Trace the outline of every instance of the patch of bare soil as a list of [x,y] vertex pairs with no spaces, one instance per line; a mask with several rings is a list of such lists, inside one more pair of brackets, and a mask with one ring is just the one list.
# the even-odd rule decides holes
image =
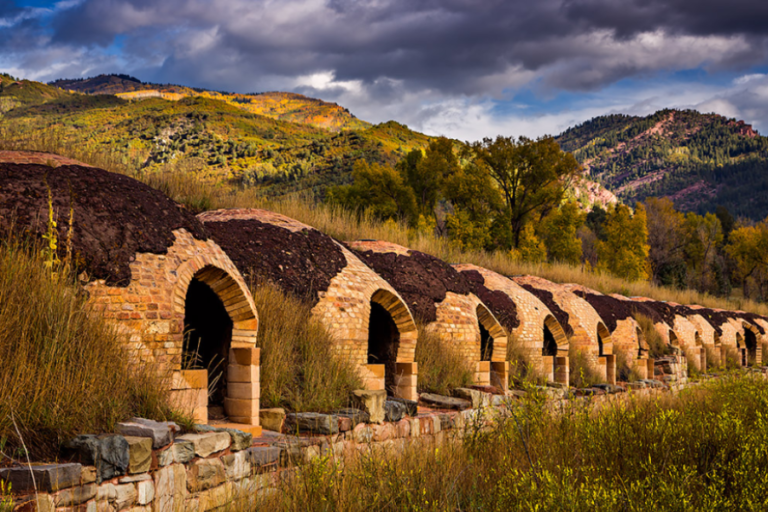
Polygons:
[[547,306],[560,324],[565,332],[566,336],[570,337],[574,334],[573,330],[569,323],[569,313],[562,309],[555,301],[552,292],[537,288],[529,284],[525,284],[519,283],[522,287],[531,293]]
[[327,290],[332,279],[346,267],[347,262],[340,246],[330,237],[313,228],[294,231],[289,229],[256,219],[233,218],[228,220],[205,220],[205,227],[212,239],[221,246],[243,275],[246,280],[251,280],[256,284],[262,281],[270,281],[278,285],[283,291],[316,304],[319,299],[319,293]]
[[137,253],[164,254],[175,241],[174,230],[184,228],[199,240],[207,239],[204,228],[194,215],[159,191],[131,178],[96,168],[77,165],[63,165],[56,167],[34,164],[0,163],[0,229],[41,239],[49,227],[49,192],[57,228],[59,257],[64,258],[67,249],[66,243],[69,232],[70,212],[74,215],[71,245],[77,272],[86,271],[90,279],[103,279],[110,285],[127,286],[131,280],[130,263]]
[[638,302],[627,300],[622,300],[606,295],[589,293],[582,290],[574,290],[574,293],[588,302],[596,311],[611,333],[616,329],[618,321],[626,320],[638,313],[650,318],[655,323],[666,321],[660,313],[646,302]]
[[406,254],[368,250],[355,250],[358,256],[393,287],[404,299],[416,318],[425,323],[435,322],[436,318],[436,304],[444,300],[448,292],[464,295],[471,293],[471,288],[465,277],[450,265],[442,260],[418,251],[410,251]]
[[520,324],[516,305],[508,295],[500,291],[488,289],[485,285],[485,279],[479,271],[475,270],[465,270],[460,272],[466,279],[472,291],[493,314],[502,325],[509,331],[517,328]]

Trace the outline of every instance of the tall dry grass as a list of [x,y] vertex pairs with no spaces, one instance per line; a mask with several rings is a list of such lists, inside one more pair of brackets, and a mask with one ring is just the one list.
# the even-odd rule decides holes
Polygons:
[[137,416],[160,420],[180,419],[168,406],[166,386],[158,372],[134,362],[125,349],[127,344],[111,325],[95,315],[89,315],[85,295],[63,267],[53,273],[45,257],[35,248],[13,240],[0,241],[0,396],[0,444],[7,443],[5,453],[12,456],[24,443],[35,460],[55,460],[61,443],[78,434],[111,432],[116,422]]
[[460,354],[454,346],[441,340],[438,334],[428,329],[422,325],[418,325],[418,338],[415,353],[415,360],[418,364],[419,371],[418,384],[418,391],[445,395],[449,395],[453,389],[469,386],[473,384],[474,371],[471,363]]
[[265,283],[251,290],[259,317],[258,345],[261,349],[261,408],[282,407],[294,412],[329,412],[349,405],[351,391],[362,388],[362,382],[353,365],[334,351],[334,340],[325,327],[311,317],[311,304],[286,294],[272,284]]
[[634,318],[637,322],[645,337],[646,342],[649,348],[648,358],[654,359],[668,355],[671,353],[671,348],[665,341],[655,327],[655,325],[652,319],[639,313],[634,315]]
[[587,356],[583,351],[573,349],[569,351],[569,385],[576,388],[588,388],[596,384],[605,383],[605,378],[601,376]]

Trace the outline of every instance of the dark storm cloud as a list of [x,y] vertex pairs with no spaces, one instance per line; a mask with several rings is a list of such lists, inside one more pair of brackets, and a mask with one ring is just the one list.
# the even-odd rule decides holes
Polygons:
[[644,31],[652,31],[662,27],[674,32],[701,35],[717,34],[721,35],[742,34],[761,37],[765,36],[768,23],[768,2],[756,0],[627,0],[619,2],[614,0],[574,0],[565,2],[564,7],[566,15],[572,19],[586,21],[592,26],[615,30],[618,37],[626,37]]
[[[196,85],[252,90],[254,83],[263,88],[304,75],[332,71],[336,81],[359,81],[368,87],[393,79],[409,90],[431,90],[450,95],[496,95],[534,81],[556,90],[591,90],[622,79],[667,70],[755,66],[765,62],[768,2],[740,0],[490,0],[479,2],[472,0],[348,0],[267,2],[247,0],[86,0],[57,14],[49,21],[52,32],[50,45],[86,49],[85,54],[109,47],[120,35],[124,59],[143,62],[142,69],[160,81],[188,81]],[[0,10],[11,5],[7,0],[0,0]]]

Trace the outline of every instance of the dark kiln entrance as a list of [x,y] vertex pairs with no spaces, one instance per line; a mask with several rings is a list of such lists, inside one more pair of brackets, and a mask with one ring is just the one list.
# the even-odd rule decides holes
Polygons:
[[384,307],[375,302],[371,302],[371,310],[369,322],[368,341],[368,364],[385,364],[385,387],[389,395],[394,394],[396,363],[400,337],[400,333],[392,317]]
[[232,337],[233,323],[221,300],[209,286],[197,279],[192,279],[187,291],[185,306],[184,330],[185,336],[183,362],[189,368],[202,368],[208,370],[209,406],[223,406],[226,393],[225,371]]

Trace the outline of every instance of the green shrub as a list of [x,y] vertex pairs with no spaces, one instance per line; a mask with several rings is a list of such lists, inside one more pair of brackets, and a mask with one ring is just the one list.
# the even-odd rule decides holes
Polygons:
[[349,405],[351,391],[362,387],[362,382],[353,364],[338,356],[334,350],[335,340],[322,324],[312,318],[311,305],[307,302],[286,294],[272,284],[266,283],[251,290],[259,317],[258,345],[261,349],[261,404],[263,408],[282,407],[295,412],[329,412]]
[[419,392],[426,392],[447,395],[454,389],[468,386],[473,384],[474,370],[470,363],[458,352],[454,346],[441,340],[439,336],[424,326],[418,325],[418,338],[415,353],[415,360],[418,364],[419,373],[417,386]]
[[24,445],[33,459],[53,460],[58,454],[60,444],[78,434],[110,432],[116,423],[136,415],[159,420],[176,419],[168,405],[166,387],[159,373],[148,367],[134,363],[124,348],[128,345],[112,326],[98,316],[88,314],[86,295],[63,266],[55,269],[40,252],[18,242],[7,240],[0,242],[0,374],[0,442],[7,443],[4,454],[22,454]]

